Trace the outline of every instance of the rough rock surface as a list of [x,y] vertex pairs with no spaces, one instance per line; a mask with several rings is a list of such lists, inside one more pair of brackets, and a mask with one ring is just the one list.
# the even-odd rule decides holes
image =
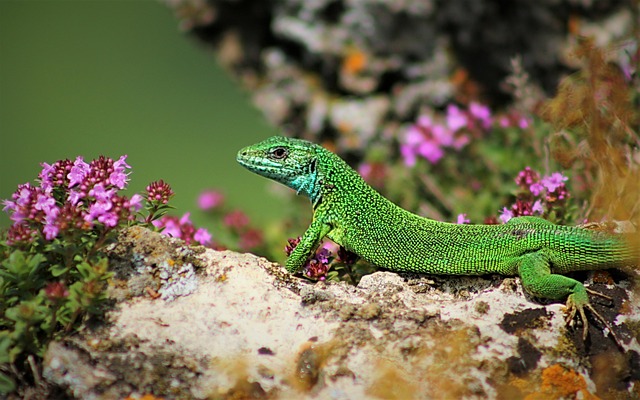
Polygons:
[[[565,328],[562,304],[543,305],[526,298],[517,279],[501,277],[435,277],[379,272],[364,277],[356,287],[341,283],[312,282],[288,275],[280,266],[253,255],[186,246],[181,242],[136,226],[123,232],[110,257],[118,278],[109,290],[115,304],[106,321],[64,342],[52,344],[45,357],[44,378],[78,399],[140,398],[145,394],[165,398],[270,398],[363,399],[388,398],[596,398],[640,398],[640,309],[628,276],[620,272],[593,278],[596,282],[608,278],[611,284],[593,283],[590,288],[614,297],[613,305],[596,298],[593,305],[610,321],[615,321],[615,329],[626,349],[619,349],[592,317],[586,344],[581,341],[581,326]],[[170,286],[172,295],[163,295]]]

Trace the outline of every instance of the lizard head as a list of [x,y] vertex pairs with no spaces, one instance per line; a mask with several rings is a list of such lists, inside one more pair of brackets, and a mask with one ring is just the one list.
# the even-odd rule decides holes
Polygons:
[[274,136],[263,141],[239,150],[236,160],[243,166],[253,172],[281,183],[295,190],[299,194],[303,194],[309,197],[314,204],[317,200],[320,190],[318,166],[318,155],[323,149],[319,146],[307,141],[279,136]]

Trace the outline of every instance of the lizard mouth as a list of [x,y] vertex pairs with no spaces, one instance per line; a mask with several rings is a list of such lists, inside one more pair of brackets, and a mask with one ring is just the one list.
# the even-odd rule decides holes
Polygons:
[[260,174],[266,174],[270,176],[281,176],[295,174],[297,171],[280,163],[261,157],[253,156],[243,149],[238,152],[236,159],[239,164],[252,171],[259,171]]

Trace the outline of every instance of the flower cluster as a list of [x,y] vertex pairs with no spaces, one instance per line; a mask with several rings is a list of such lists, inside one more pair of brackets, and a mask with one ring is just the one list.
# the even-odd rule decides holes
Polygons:
[[540,174],[529,167],[527,167],[519,173],[515,180],[520,189],[520,192],[515,202],[510,208],[504,207],[499,218],[502,222],[507,223],[512,217],[525,216],[541,215],[551,212],[553,209],[563,205],[569,195],[565,182],[569,179],[558,171],[540,178]]
[[212,242],[212,236],[206,229],[202,228],[196,229],[190,218],[190,213],[186,213],[180,218],[173,216],[165,215],[158,219],[153,221],[152,224],[161,231],[162,234],[184,240],[187,245],[196,242],[202,245],[210,245]]
[[[359,258],[358,255],[345,249],[344,247],[338,246],[331,242],[325,242],[305,264],[302,271],[305,276],[312,279],[321,280],[326,280],[330,269],[336,266],[335,260],[339,265],[346,266],[351,266],[355,264]],[[290,256],[301,240],[299,236],[298,238],[290,238],[284,249],[287,256]]]
[[234,235],[238,238],[238,245],[241,250],[245,251],[257,249],[264,244],[264,240],[262,232],[260,230],[251,227],[249,217],[243,212],[239,210],[234,210],[225,214],[223,218],[223,225]]
[[458,151],[470,143],[472,137],[479,137],[491,127],[493,122],[490,109],[483,105],[473,102],[466,111],[452,104],[447,107],[444,123],[437,122],[428,116],[420,116],[415,124],[409,127],[400,150],[406,166],[414,166],[419,156],[424,158],[432,164],[436,164],[444,157],[446,148],[452,148]]
[[39,185],[35,186],[28,183],[20,185],[10,200],[4,200],[4,211],[8,212],[13,223],[8,232],[8,245],[23,242],[30,242],[40,235],[50,242],[63,231],[74,228],[85,230],[101,227],[107,230],[115,227],[121,222],[132,220],[136,212],[141,208],[142,196],[134,195],[130,198],[119,195],[118,191],[126,187],[128,180],[128,171],[130,167],[126,162],[126,156],[122,156],[117,161],[101,156],[87,164],[80,156],[75,161],[65,160],[58,161],[51,165],[43,163],[43,168],[38,177]]
[[[319,249],[316,252],[305,264],[302,271],[304,275],[312,279],[321,280],[325,280],[331,263],[334,258],[332,252],[326,247],[324,246]],[[299,243],[301,239],[301,237],[288,239],[288,243],[285,247],[285,252],[287,256],[290,256],[294,249]]]
[[[198,208],[209,215],[218,224],[222,238],[221,242],[226,244],[230,247],[241,251],[264,252],[263,248],[265,243],[262,231],[253,227],[249,218],[245,213],[237,209],[230,209],[226,207],[225,201],[225,196],[217,190],[213,189],[206,189],[200,193],[197,199]],[[221,243],[217,243],[216,248],[220,249],[225,248]]]
[[174,193],[170,186],[162,180],[158,180],[153,182],[148,185],[146,189],[147,193],[147,200],[150,202],[155,202],[159,204],[167,204]]

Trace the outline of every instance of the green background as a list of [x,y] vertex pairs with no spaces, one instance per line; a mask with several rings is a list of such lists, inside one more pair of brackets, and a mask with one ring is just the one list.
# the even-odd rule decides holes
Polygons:
[[[151,180],[163,179],[171,184],[176,194],[172,203],[178,216],[190,210],[195,223],[207,227],[207,220],[196,210],[197,193],[206,188],[218,188],[226,194],[228,202],[248,211],[259,223],[275,218],[287,207],[266,193],[267,181],[244,170],[234,161],[238,148],[277,133],[251,104],[249,96],[218,65],[213,51],[179,30],[179,23],[170,10],[157,1],[0,1],[0,199],[9,198],[19,184],[34,180],[40,170],[39,164],[82,155],[88,161],[102,154],[114,158],[127,153],[132,170],[129,192],[141,192]],[[0,227],[7,227],[10,222],[5,213],[0,213]]]

